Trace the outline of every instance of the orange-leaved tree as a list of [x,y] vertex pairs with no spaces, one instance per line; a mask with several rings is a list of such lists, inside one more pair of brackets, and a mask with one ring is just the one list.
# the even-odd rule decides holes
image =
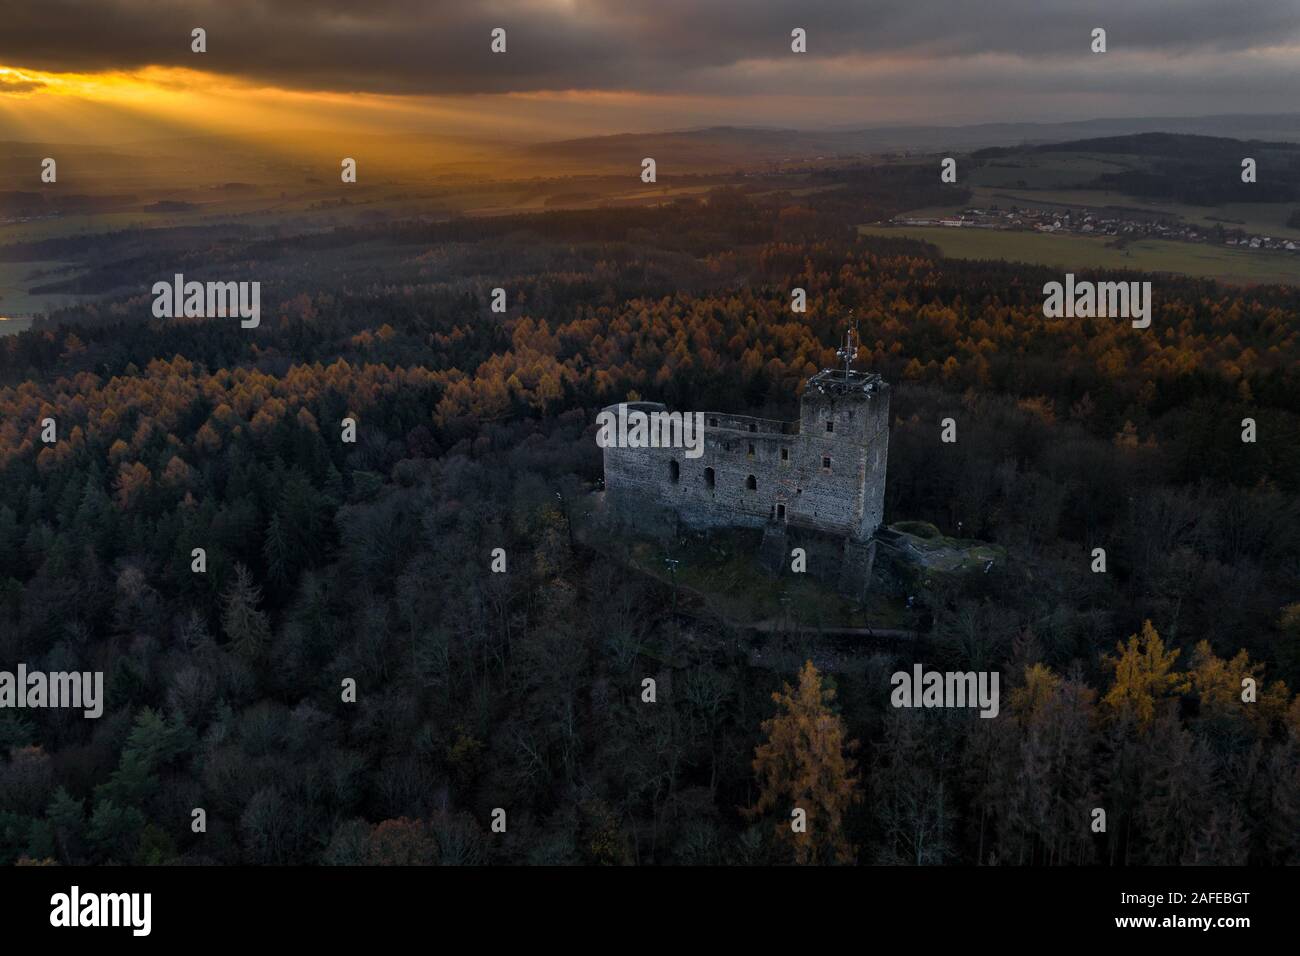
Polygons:
[[1180,652],[1176,649],[1166,650],[1163,642],[1149,619],[1142,624],[1141,636],[1131,635],[1127,642],[1117,645],[1118,658],[1104,657],[1102,662],[1114,671],[1116,679],[1102,701],[1115,716],[1132,718],[1140,728],[1147,728],[1154,717],[1158,701],[1187,693],[1191,687],[1188,674],[1172,670]]
[[774,810],[782,815],[776,826],[777,838],[792,849],[794,863],[851,863],[856,855],[843,830],[848,806],[861,800],[854,761],[848,756],[857,749],[857,743],[847,739],[843,719],[829,708],[835,691],[823,686],[821,676],[810,660],[801,669],[797,690],[786,684],[782,692],[772,695],[781,712],[761,724],[766,739],[756,748],[753,766],[761,789],[756,805],[743,811],[750,819]]

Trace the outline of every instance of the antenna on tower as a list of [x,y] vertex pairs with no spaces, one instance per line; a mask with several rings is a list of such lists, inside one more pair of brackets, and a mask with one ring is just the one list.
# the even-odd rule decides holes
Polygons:
[[[858,350],[858,341],[857,324],[855,320],[852,325],[848,325],[846,320],[845,344],[837,352],[837,357],[844,360],[844,378],[846,383],[850,380],[852,368],[852,363],[856,359]],[[848,318],[852,319],[853,313],[851,309]]]

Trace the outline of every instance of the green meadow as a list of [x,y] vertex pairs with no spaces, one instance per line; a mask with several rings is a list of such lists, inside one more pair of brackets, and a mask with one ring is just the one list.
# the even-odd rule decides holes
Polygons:
[[1109,238],[969,228],[860,226],[860,234],[920,239],[935,244],[945,257],[964,259],[1000,259],[1069,269],[1094,268],[1117,268],[1156,272],[1170,272],[1247,285],[1275,283],[1295,284],[1300,281],[1300,255],[1201,244],[1148,239],[1136,240],[1123,247],[1112,246]]

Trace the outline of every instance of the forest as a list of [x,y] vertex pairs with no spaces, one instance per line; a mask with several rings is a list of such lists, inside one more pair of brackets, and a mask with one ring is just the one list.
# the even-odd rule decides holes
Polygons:
[[[1141,156],[1150,164],[1148,168],[1102,173],[1085,187],[1117,190],[1132,196],[1170,200],[1196,205],[1214,205],[1222,203],[1267,203],[1290,202],[1300,198],[1300,186],[1295,175],[1300,172],[1300,151],[1295,144],[1282,142],[1243,141],[1222,137],[1154,133],[1109,137],[1038,147],[1038,151],[1047,152],[1074,149],[1091,153]],[[1270,172],[1262,181],[1244,181],[1241,175],[1242,162],[1248,156]]]
[[[1053,270],[1009,262],[944,260],[926,243],[856,236],[855,224],[961,195],[906,167],[814,171],[799,192],[733,186],[651,207],[386,224],[280,237],[220,228],[181,237],[133,231],[75,240],[91,268],[78,289],[138,288],[60,311],[0,343],[0,663],[105,673],[105,716],[53,711],[0,712],[0,863],[484,864],[1300,864],[1300,510],[1300,289],[1156,276],[1153,324],[1043,317],[1041,289]],[[588,550],[571,531],[601,473],[595,411],[633,396],[685,407],[793,418],[802,380],[832,363],[847,321],[860,330],[859,368],[881,372],[893,390],[885,521],[921,520],[1004,546],[1005,569],[922,595],[931,619],[918,644],[853,647],[819,668],[817,636],[794,631],[749,638],[707,618],[671,614],[669,587]],[[169,274],[263,280],[262,324],[150,317],[148,286]],[[890,707],[889,675],[914,664],[1001,671],[1002,716]],[[48,241],[3,249],[8,260],[58,258]],[[811,835],[790,837],[790,804],[810,807]],[[960,441],[940,444],[939,422],[956,418]],[[790,311],[794,287],[808,290],[808,312]],[[1106,548],[1107,574],[1089,569],[1094,547]],[[508,312],[490,311],[495,287],[507,289]],[[507,573],[489,571],[494,548],[506,551]],[[657,680],[657,702],[642,702],[643,678]],[[1107,831],[1093,832],[1093,808],[1106,809]],[[1242,679],[1257,682],[1257,700],[1242,702]],[[1244,418],[1256,422],[1257,441],[1241,441]]]

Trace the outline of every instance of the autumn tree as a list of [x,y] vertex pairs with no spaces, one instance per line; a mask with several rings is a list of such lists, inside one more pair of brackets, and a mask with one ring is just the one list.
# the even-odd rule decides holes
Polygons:
[[[857,749],[857,741],[847,740],[843,719],[830,708],[836,691],[823,685],[821,676],[811,661],[807,661],[800,673],[797,690],[785,683],[783,691],[771,695],[781,712],[761,724],[766,740],[756,748],[753,766],[761,791],[756,804],[742,812],[751,818],[774,811],[781,817],[776,826],[777,838],[790,847],[796,864],[852,862],[857,849],[849,844],[843,828],[848,807],[862,799],[856,778],[856,762],[848,756]],[[807,827],[803,833],[795,831],[793,811],[803,810]]]
[[1133,720],[1145,730],[1154,718],[1158,702],[1188,692],[1191,683],[1186,674],[1172,670],[1180,652],[1176,649],[1166,650],[1163,642],[1150,620],[1143,622],[1140,636],[1131,634],[1126,643],[1117,644],[1118,657],[1104,656],[1102,664],[1114,671],[1115,679],[1102,702],[1114,716]]
[[1264,682],[1264,664],[1251,661],[1248,652],[1242,648],[1232,659],[1223,659],[1214,654],[1209,642],[1202,640],[1194,648],[1189,675],[1192,689],[1198,697],[1201,718],[1228,723],[1244,717],[1249,719],[1257,732],[1264,736],[1284,720],[1291,698],[1289,689],[1283,681]]
[[371,865],[435,865],[438,860],[438,847],[436,838],[427,821],[402,818],[383,820],[371,829],[366,854],[366,862]]
[[117,494],[117,501],[122,510],[138,505],[151,488],[152,480],[149,467],[137,461],[128,466],[124,464],[120,468],[115,486]]

